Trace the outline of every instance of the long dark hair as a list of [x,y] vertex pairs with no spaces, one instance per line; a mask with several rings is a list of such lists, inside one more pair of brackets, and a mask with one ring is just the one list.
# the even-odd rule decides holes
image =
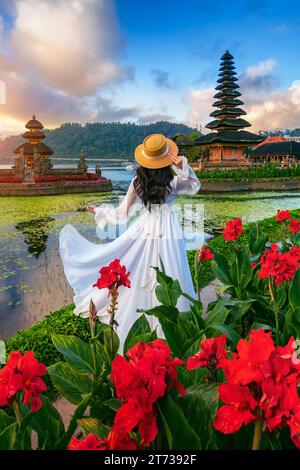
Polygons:
[[174,176],[170,165],[163,168],[157,169],[149,169],[138,165],[136,172],[136,177],[134,180],[134,189],[136,193],[140,198],[145,206],[151,211],[151,204],[162,204],[165,202],[168,195],[171,191],[171,182]]

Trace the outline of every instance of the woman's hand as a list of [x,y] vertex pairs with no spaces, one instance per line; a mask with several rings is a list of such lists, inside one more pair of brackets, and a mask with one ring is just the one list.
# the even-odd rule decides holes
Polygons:
[[176,155],[171,152],[169,152],[168,155],[171,160],[172,160],[173,164],[177,166],[182,169],[182,165],[183,157],[178,155]]
[[86,209],[87,212],[91,213],[95,213],[95,207],[91,206],[87,206]]

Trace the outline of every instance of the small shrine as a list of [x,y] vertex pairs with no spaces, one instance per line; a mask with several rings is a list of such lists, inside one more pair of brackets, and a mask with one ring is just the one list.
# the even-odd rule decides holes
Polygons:
[[214,119],[205,126],[213,132],[202,136],[194,141],[194,145],[199,146],[200,150],[200,160],[207,166],[219,167],[234,166],[247,166],[249,162],[247,153],[247,149],[255,146],[263,140],[263,137],[243,129],[251,127],[251,124],[243,118],[247,113],[240,107],[245,103],[240,99],[241,95],[239,91],[238,79],[233,57],[227,50],[221,58],[221,63],[219,71],[219,77],[217,81],[216,92],[214,96],[216,100],[212,107],[218,108],[209,115]]
[[54,151],[47,145],[43,141],[46,137],[43,131],[43,124],[33,115],[32,119],[28,121],[25,126],[27,130],[22,135],[26,142],[19,145],[14,151],[16,155],[14,166],[9,169],[0,169],[0,195],[36,195],[108,191],[112,188],[111,180],[106,178],[101,175],[101,170],[98,164],[94,173],[88,171],[88,167],[83,148],[82,150],[77,165],[72,168],[67,168],[55,167],[51,159]]

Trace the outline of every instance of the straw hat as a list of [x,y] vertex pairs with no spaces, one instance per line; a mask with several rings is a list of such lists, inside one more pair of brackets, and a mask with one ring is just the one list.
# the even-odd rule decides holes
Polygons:
[[169,151],[176,156],[178,153],[178,148],[176,144],[172,140],[167,138],[161,134],[151,134],[144,139],[143,144],[140,144],[135,150],[135,159],[138,164],[146,168],[155,169],[163,168],[172,164],[172,160],[168,156]]

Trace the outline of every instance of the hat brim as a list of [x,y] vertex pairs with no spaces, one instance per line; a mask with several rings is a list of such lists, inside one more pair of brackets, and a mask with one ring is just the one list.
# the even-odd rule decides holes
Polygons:
[[[157,169],[169,166],[169,165],[173,164],[172,160],[168,156],[148,158],[143,153],[144,144],[140,144],[135,150],[135,159],[138,164],[146,168],[153,169]],[[175,155],[178,155],[178,148],[175,142],[167,138],[167,142],[169,147],[170,152]]]

